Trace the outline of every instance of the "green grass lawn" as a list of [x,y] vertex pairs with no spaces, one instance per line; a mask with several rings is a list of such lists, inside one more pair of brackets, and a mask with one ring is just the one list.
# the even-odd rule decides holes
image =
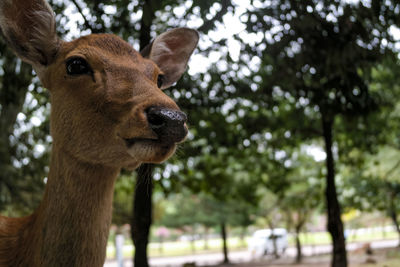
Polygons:
[[[158,243],[150,243],[149,245],[148,252],[150,257],[169,256],[187,255],[204,253],[219,252],[222,248],[222,239],[210,239],[208,242],[208,249],[205,249],[205,242],[202,240],[196,240],[194,243],[194,251],[191,243],[186,241],[184,242],[163,242],[162,244]],[[228,246],[230,250],[244,249],[247,248],[247,237],[243,242],[239,238],[228,238]],[[131,241],[127,241],[124,247],[124,257],[131,257],[133,253],[134,246],[133,248]],[[107,258],[113,258],[115,254],[115,248],[113,244],[109,243],[107,250]]]
[[[371,230],[364,232],[361,236],[361,234],[356,235],[350,234],[347,237],[347,242],[358,242],[378,240],[387,239],[398,239],[398,234],[394,231],[387,232],[383,235],[382,231],[375,231]],[[307,233],[301,234],[300,238],[303,245],[312,245],[331,244],[331,238],[328,232],[317,232],[315,233]],[[289,245],[294,245],[294,240],[293,236],[289,236]]]
[[[186,241],[178,242],[165,242],[161,244],[153,242],[149,244],[149,250],[148,250],[150,257],[187,255],[205,253],[220,252],[222,248],[222,243],[221,239],[210,239],[208,242],[208,249],[205,249],[205,242],[202,240],[197,240],[193,243],[194,247],[194,251],[191,242]],[[386,232],[384,236],[381,231],[368,231],[360,235],[355,236],[351,234],[347,237],[347,242],[357,242],[387,239],[397,239],[398,237],[396,232]],[[301,234],[300,238],[303,245],[313,245],[330,244],[331,240],[330,235],[326,232],[318,232],[314,233]],[[243,241],[239,239],[241,238],[233,237],[228,239],[228,246],[230,251],[234,250],[247,249],[247,243],[250,237],[246,237]],[[124,257],[132,257],[134,248],[130,240],[126,240],[124,248]],[[115,249],[114,244],[110,241],[107,251],[107,258],[114,258],[115,254]],[[289,234],[289,247],[294,245],[294,238]]]

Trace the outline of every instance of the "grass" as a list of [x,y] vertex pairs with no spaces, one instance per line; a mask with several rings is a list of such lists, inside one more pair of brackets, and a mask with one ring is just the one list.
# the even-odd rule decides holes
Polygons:
[[[368,229],[361,234],[353,235],[351,232],[347,237],[347,242],[359,242],[379,240],[386,239],[398,239],[398,234],[394,231],[390,231],[383,234],[381,230]],[[313,233],[304,233],[299,236],[303,245],[316,245],[331,244],[331,238],[328,232],[317,232]],[[294,238],[291,236],[289,236],[289,246],[294,244]]]
[[[153,242],[149,244],[148,252],[150,257],[189,255],[207,253],[220,252],[222,248],[222,243],[221,239],[208,239],[208,249],[205,249],[205,244],[203,240],[197,240],[193,242],[194,250],[191,242],[187,241],[165,242],[161,244]],[[361,234],[355,235],[350,233],[347,238],[347,242],[358,242],[388,239],[398,239],[397,233],[393,231],[387,232],[383,235],[382,231],[367,230]],[[309,233],[301,234],[300,238],[303,245],[315,245],[330,244],[331,240],[330,235],[326,232],[318,232],[314,233]],[[230,251],[236,250],[247,249],[247,244],[250,238],[249,236],[242,240],[236,237],[228,238],[228,246]],[[132,257],[134,248],[130,240],[126,240],[123,252],[125,258]],[[114,244],[110,242],[107,248],[107,258],[111,259],[115,257],[115,249]],[[288,240],[289,246],[294,246],[294,239],[290,234]],[[394,259],[395,261],[399,259]],[[395,266],[400,266],[399,264]],[[390,267],[391,265],[386,266]]]
[[385,260],[381,262],[372,264],[364,264],[358,266],[362,267],[360,266],[365,267],[399,267],[400,265],[400,259],[388,259],[390,260]]
[[[150,257],[171,256],[189,255],[196,254],[205,253],[220,252],[222,247],[222,243],[221,239],[210,239],[208,242],[208,249],[205,249],[205,244],[203,240],[196,240],[194,243],[194,251],[191,243],[187,241],[177,242],[163,242],[163,244],[157,243],[150,243],[149,245],[148,252]],[[228,246],[231,251],[241,249],[247,248],[247,241],[242,241],[238,238],[233,237],[228,239]],[[131,242],[127,241],[124,247],[123,253],[124,257],[132,257],[134,248]],[[107,258],[111,258],[115,257],[115,248],[113,244],[109,243],[107,250]]]
[[386,254],[383,260],[378,261],[378,263],[374,263],[368,264],[364,263],[357,266],[358,267],[396,267],[400,266],[400,251],[396,249],[397,250],[389,250]]

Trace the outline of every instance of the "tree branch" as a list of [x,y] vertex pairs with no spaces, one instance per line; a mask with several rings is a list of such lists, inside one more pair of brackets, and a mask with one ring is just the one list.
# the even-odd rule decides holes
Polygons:
[[197,29],[200,32],[207,32],[215,26],[215,22],[221,20],[223,16],[227,13],[228,9],[228,7],[232,5],[231,0],[222,0],[221,3],[221,9],[212,19],[207,21],[203,23],[204,24]]
[[83,13],[83,11],[79,4],[75,1],[77,0],[71,0],[74,4],[78,11],[80,13],[84,20],[84,24],[86,28],[91,30],[92,34],[94,31],[94,30],[90,23],[86,18]]
[[388,179],[391,174],[400,166],[400,160],[384,175],[383,180],[384,180]]

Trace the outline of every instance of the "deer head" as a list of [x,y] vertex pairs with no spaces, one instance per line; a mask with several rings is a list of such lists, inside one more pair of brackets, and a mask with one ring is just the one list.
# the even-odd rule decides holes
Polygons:
[[162,90],[172,85],[181,76],[198,41],[198,33],[186,28],[177,28],[162,34],[140,53],[136,51],[127,43],[115,35],[106,34],[90,35],[66,43],[56,36],[54,13],[44,0],[0,0],[0,28],[8,44],[21,59],[31,64],[45,87],[49,89],[51,97],[51,132],[53,139],[52,160],[43,200],[37,210],[30,216],[15,219],[0,216],[0,266],[102,266],[104,262],[109,228],[111,221],[112,200],[114,183],[121,167],[134,168],[143,162],[154,163],[162,162],[172,155],[177,144],[183,141],[187,133],[186,116]]
[[68,42],[63,41],[56,35],[54,13],[44,0],[1,0],[0,5],[0,28],[9,45],[22,60],[31,64],[44,86],[50,91],[52,108],[51,117],[51,133],[53,137],[53,150],[62,150],[82,162],[117,167],[135,168],[143,162],[152,163],[162,162],[172,155],[177,144],[183,141],[187,133],[186,116],[169,97],[161,91],[176,82],[185,70],[189,59],[198,42],[198,35],[196,31],[185,28],[173,29],[158,36],[141,54],[133,49],[131,45],[114,35],[106,34],[93,34]]

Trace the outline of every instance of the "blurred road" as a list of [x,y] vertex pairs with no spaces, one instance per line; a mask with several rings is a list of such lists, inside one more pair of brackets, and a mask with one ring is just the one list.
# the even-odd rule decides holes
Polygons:
[[[150,258],[149,262],[152,267],[177,267],[189,262],[195,262],[197,266],[202,265],[211,265],[220,263],[223,259],[222,253],[213,253],[211,254],[201,254],[185,256],[171,257],[164,257]],[[302,250],[304,255],[308,256],[320,254],[330,253],[332,246],[330,245],[319,245],[317,246],[304,246]],[[241,251],[234,251],[229,253],[229,258],[232,263],[250,262],[252,259],[250,253],[245,250]],[[399,244],[398,240],[382,240],[380,241],[374,241],[370,242],[372,250],[373,249],[394,247]],[[362,242],[360,243],[350,243],[346,245],[349,252],[360,247],[367,242]],[[288,257],[295,257],[296,251],[294,247],[289,247],[286,251],[285,255]],[[106,261],[103,267],[118,267],[116,261]],[[124,263],[124,267],[132,267],[133,265],[131,259],[127,259]]]

